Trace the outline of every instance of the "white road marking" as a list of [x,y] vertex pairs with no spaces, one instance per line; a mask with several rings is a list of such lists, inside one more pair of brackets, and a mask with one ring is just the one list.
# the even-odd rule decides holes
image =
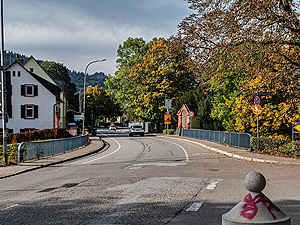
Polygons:
[[130,166],[126,167],[126,169],[141,169],[148,166],[149,167],[154,167],[152,166],[159,167],[175,167],[185,165],[188,163],[140,163],[138,164],[134,164]]
[[106,136],[114,141],[118,144],[118,148],[114,151],[108,154],[92,160],[81,163],[82,164],[87,164],[95,161],[109,156],[119,151],[121,147],[120,143],[113,138],[109,137],[110,136],[103,134],[102,132],[100,133]]
[[206,189],[208,190],[212,190],[216,188],[219,182],[211,182],[207,187]]
[[203,202],[194,202],[190,207],[186,209],[186,211],[190,211],[195,212],[199,210],[203,204]]
[[6,210],[11,208],[19,206],[19,204],[16,204],[11,206],[1,209],[3,210]]
[[186,152],[185,148],[178,144],[173,142],[164,140],[165,141],[173,144],[178,146],[184,151],[186,160],[184,161],[188,162],[189,161],[189,157],[187,151]]

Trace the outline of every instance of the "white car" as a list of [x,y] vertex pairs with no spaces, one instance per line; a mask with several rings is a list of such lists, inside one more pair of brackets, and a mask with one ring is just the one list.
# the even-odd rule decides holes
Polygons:
[[144,136],[144,130],[142,125],[134,125],[130,127],[129,132],[129,136],[137,135]]
[[116,126],[114,125],[110,125],[109,130],[113,130],[116,131]]

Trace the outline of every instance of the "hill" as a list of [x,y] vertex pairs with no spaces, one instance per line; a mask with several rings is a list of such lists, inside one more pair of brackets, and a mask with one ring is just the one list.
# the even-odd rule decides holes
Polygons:
[[[107,89],[107,88],[104,83],[108,76],[106,75],[102,72],[96,72],[95,74],[89,75],[87,77],[86,83],[86,87],[90,86],[94,86],[99,85],[97,86],[104,88],[102,89]],[[82,72],[73,71],[69,70],[69,75],[71,79],[71,82],[75,84],[76,86],[77,91],[78,91],[82,88],[83,88],[84,77],[84,73]],[[15,60],[17,56],[21,59],[23,59],[25,64],[30,57],[11,51],[5,51],[5,57],[4,62],[5,66],[8,66],[12,64]],[[44,62],[41,60],[37,60],[40,65]]]
[[[89,75],[89,73],[86,77],[86,87],[90,86],[94,86],[93,87],[97,85],[100,87],[101,87],[106,90],[107,88],[104,83],[108,76],[102,72],[96,72],[96,73]],[[71,78],[71,82],[75,84],[78,92],[79,91],[83,88],[84,84],[84,74],[85,73],[81,72],[74,71],[74,70],[69,72],[70,78]]]

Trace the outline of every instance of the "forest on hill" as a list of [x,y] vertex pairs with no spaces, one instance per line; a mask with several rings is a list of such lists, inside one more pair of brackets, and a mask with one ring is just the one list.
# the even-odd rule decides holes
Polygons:
[[[107,87],[104,83],[108,77],[107,75],[102,72],[97,72],[93,74],[87,74],[86,79],[86,87],[90,86],[94,87],[98,85],[99,89],[101,87],[106,90],[107,88]],[[81,91],[79,90],[82,89],[84,85],[84,74],[83,72],[79,72],[72,70],[74,71],[69,71],[70,79],[71,77],[71,82],[75,84],[76,86],[77,91]]]
[[[98,85],[98,87],[102,87],[103,89],[107,89],[107,87],[104,83],[108,76],[102,72],[95,72],[97,73],[87,75],[86,86],[90,86],[94,87]],[[69,71],[69,75],[71,79],[71,82],[75,84],[76,86],[77,91],[81,91],[79,90],[83,88],[84,77],[84,73],[72,70],[72,71],[68,69]],[[15,60],[17,56],[21,59],[23,59],[25,64],[29,58],[28,56],[11,51],[5,51],[4,65],[7,66],[11,65]],[[39,62],[40,66],[43,62],[44,61],[36,59]]]

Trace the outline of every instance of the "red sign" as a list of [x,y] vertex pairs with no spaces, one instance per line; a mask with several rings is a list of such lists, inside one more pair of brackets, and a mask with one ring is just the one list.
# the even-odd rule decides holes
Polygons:
[[260,99],[257,95],[254,100],[255,105],[259,105],[260,103]]
[[194,112],[192,111],[190,111],[189,114],[190,117],[193,117],[194,116]]

